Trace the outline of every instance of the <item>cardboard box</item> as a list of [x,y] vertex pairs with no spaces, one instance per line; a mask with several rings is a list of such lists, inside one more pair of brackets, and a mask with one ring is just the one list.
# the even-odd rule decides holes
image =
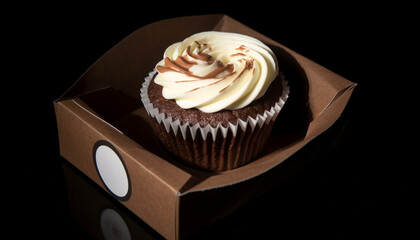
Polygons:
[[[161,21],[142,27],[128,36],[110,50],[89,68],[73,86],[54,103],[57,120],[61,155],[167,239],[181,239],[197,231],[230,212],[256,195],[264,191],[286,175],[283,169],[277,167],[306,144],[331,126],[339,117],[345,107],[356,84],[338,75],[250,28],[225,15],[204,15],[178,18]],[[266,43],[278,56],[280,68],[289,82],[291,89],[288,101],[278,117],[272,136],[260,157],[247,165],[231,171],[216,173],[205,172],[189,168],[174,161],[160,145],[151,128],[148,118],[140,100],[140,88],[143,80],[162,57],[166,47],[175,42],[180,41],[192,34],[207,30],[215,30],[241,33],[255,37]]]

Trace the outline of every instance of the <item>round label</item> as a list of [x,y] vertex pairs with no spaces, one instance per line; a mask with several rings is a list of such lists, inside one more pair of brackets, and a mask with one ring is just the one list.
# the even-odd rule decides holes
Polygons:
[[93,154],[95,165],[101,179],[104,184],[109,191],[116,197],[121,200],[128,200],[130,193],[130,182],[128,174],[124,163],[120,155],[113,145],[106,141],[100,140],[95,144]]

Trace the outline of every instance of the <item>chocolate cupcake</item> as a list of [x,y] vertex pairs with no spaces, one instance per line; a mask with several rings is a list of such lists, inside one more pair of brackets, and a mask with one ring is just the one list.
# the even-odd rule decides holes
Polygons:
[[196,168],[212,171],[222,171],[234,169],[255,159],[261,151],[270,134],[276,118],[287,98],[289,91],[287,85],[278,69],[277,59],[274,54],[267,46],[257,39],[240,34],[210,31],[195,34],[181,42],[173,44],[166,49],[163,60],[158,63],[153,71],[146,77],[141,90],[141,96],[144,106],[152,120],[156,132],[163,146],[185,163]]

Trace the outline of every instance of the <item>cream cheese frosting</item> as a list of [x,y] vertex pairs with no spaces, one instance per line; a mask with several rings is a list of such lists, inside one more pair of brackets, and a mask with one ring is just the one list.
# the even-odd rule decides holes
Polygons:
[[268,87],[278,74],[278,66],[276,57],[270,48],[260,41],[256,39],[242,34],[212,31],[208,31],[195,34],[180,42],[175,43],[168,47],[164,53],[163,59],[155,66],[158,73],[154,81],[163,87],[162,94],[165,99],[174,99],[179,106],[184,109],[195,108],[208,113],[216,112],[225,109],[232,110],[242,108],[264,95]]

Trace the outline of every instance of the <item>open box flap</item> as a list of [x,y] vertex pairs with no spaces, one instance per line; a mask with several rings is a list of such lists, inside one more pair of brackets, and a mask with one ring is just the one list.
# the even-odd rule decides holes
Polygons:
[[211,29],[218,24],[224,15],[202,15],[204,16],[183,17],[159,21],[145,26],[135,31],[118,43],[94,63],[78,80],[70,89],[61,96],[58,100],[72,98],[89,92],[108,87],[112,87],[116,89],[121,90],[133,97],[140,99],[139,91],[142,81],[161,59],[166,48],[174,42],[181,41],[186,37],[194,33]]

